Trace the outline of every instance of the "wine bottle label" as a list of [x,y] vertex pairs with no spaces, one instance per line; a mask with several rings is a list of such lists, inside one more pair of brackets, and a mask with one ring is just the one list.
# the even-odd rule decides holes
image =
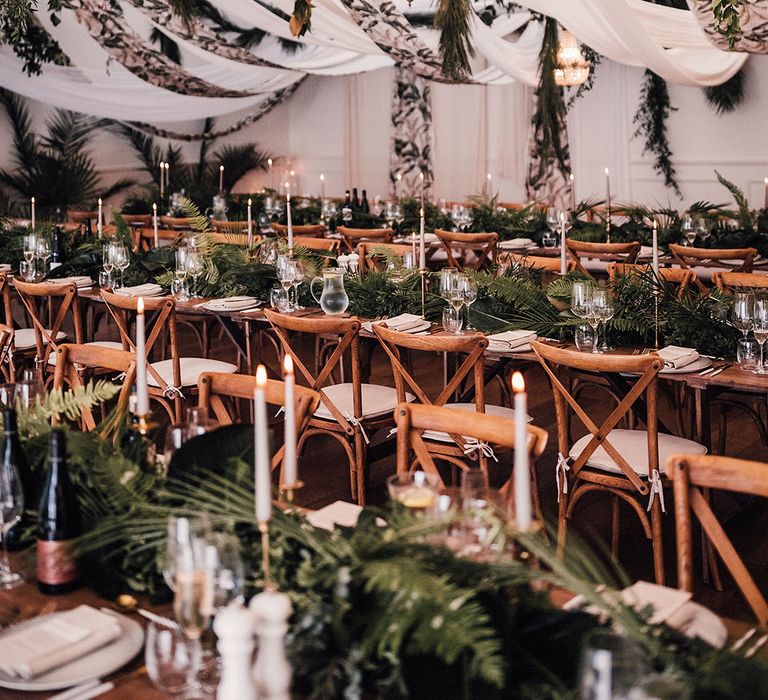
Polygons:
[[51,262],[49,268],[50,266],[50,270],[53,270],[62,265],[62,263],[56,262]]
[[50,585],[61,585],[73,582],[78,579],[78,571],[76,559],[72,555],[72,540],[49,541],[37,540],[37,579],[42,583]]

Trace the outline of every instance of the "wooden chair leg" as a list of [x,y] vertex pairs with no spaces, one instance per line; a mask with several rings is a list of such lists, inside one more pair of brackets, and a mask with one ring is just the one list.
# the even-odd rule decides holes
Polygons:
[[724,455],[725,451],[727,435],[727,422],[730,407],[724,403],[720,405],[718,437],[718,450],[717,454]]
[[366,444],[361,432],[358,427],[355,434],[355,470],[357,473],[357,494],[356,498],[358,505],[364,506],[366,502],[367,483],[368,479],[367,460],[367,453]]
[[651,521],[652,541],[654,568],[656,583],[659,585],[665,585],[665,579],[663,549],[662,516],[660,498],[655,498],[651,510]]
[[612,495],[611,500],[612,515],[611,532],[611,553],[614,560],[618,561],[619,555],[620,529],[620,505],[618,497]]

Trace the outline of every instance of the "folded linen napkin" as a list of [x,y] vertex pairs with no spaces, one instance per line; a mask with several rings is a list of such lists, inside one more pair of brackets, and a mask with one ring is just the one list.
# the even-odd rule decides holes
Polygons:
[[75,660],[114,641],[121,633],[120,625],[116,617],[101,612],[87,605],[82,605],[72,610],[51,615],[38,624],[33,624],[16,631],[11,631],[0,638],[0,667],[7,674],[28,679],[38,676]]
[[394,317],[377,321],[370,321],[362,324],[363,328],[369,332],[373,332],[373,325],[378,324],[384,325],[391,330],[404,331],[417,326],[423,321],[419,315],[405,313]]
[[235,310],[256,307],[260,302],[256,298],[249,296],[236,296],[220,299],[213,299],[200,305],[209,310],[219,311],[224,310]]
[[71,277],[66,277],[50,279],[49,281],[53,283],[57,283],[66,284],[75,283],[79,287],[91,286],[95,283],[92,278],[88,276],[69,276]]
[[12,266],[9,264],[4,264],[0,263],[0,272],[9,272],[12,270]]
[[695,349],[679,346],[670,345],[658,351],[658,355],[664,362],[666,368],[679,369],[691,364],[699,359],[700,355]]
[[644,581],[637,581],[632,585],[622,590],[621,597],[626,604],[638,609],[642,609],[648,606],[652,607],[653,613],[649,621],[653,624],[659,624],[666,621],[682,608],[692,597],[691,593]]
[[359,516],[362,511],[362,507],[356,504],[343,501],[336,501],[316,511],[307,513],[307,519],[314,527],[329,530],[333,530],[336,524],[344,527],[354,527],[357,523]]
[[528,344],[537,339],[537,334],[532,331],[519,329],[493,334],[488,336],[489,346],[489,350],[496,350],[511,351]]
[[160,285],[153,283],[148,283],[129,287],[123,287],[115,291],[117,294],[132,297],[141,296],[145,297],[150,296],[159,296],[164,292]]
[[499,247],[512,249],[529,247],[535,242],[529,238],[516,238],[500,242]]

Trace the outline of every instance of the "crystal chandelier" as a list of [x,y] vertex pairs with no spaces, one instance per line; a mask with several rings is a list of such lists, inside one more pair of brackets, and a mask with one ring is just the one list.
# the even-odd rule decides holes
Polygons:
[[562,28],[559,37],[559,47],[557,53],[557,66],[554,70],[554,77],[557,85],[567,87],[580,85],[588,79],[590,71],[590,64],[583,55],[578,42],[572,33]]

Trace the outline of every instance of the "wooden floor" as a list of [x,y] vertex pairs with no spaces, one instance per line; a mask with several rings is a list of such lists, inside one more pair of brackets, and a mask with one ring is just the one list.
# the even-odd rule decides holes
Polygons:
[[[300,463],[300,474],[306,485],[297,499],[300,505],[317,508],[339,499],[351,500],[348,469],[344,452],[333,440],[316,438],[308,444]],[[722,495],[715,501],[716,511],[734,516],[729,522],[728,530],[761,588],[768,589],[768,558],[765,553],[768,536],[768,509],[763,501],[738,501]],[[537,467],[544,513],[554,522],[557,507],[554,468],[557,453],[554,415],[551,388],[541,369],[530,363],[525,371],[529,400],[529,410],[535,425],[545,428],[550,434],[549,444]],[[646,539],[634,515],[626,506],[622,511],[620,561],[632,579],[653,579],[650,543]],[[608,545],[607,536],[610,532],[610,510],[607,497],[593,496],[585,499],[575,514],[574,525],[585,538]],[[768,449],[761,443],[759,433],[749,421],[737,416],[730,419],[726,453],[732,456],[768,461]],[[725,591],[717,592],[698,575],[697,599],[721,614],[735,618],[750,619],[750,612],[728,578],[727,573],[723,572]],[[427,391],[436,390],[443,380],[442,359],[436,354],[417,356],[414,362],[416,378]],[[395,471],[394,457],[389,456],[370,465],[369,504],[383,504],[386,499],[385,479]],[[665,556],[668,585],[675,585],[676,579],[672,493],[666,493],[667,513],[664,517]],[[370,382],[393,385],[391,370],[382,351],[373,353]],[[594,410],[610,408],[604,394],[585,394],[582,400]],[[234,354],[225,340],[216,343],[212,356],[221,359],[234,359]],[[669,402],[662,400],[661,418],[670,425],[675,425]],[[489,386],[487,403],[499,402],[498,387]],[[308,364],[311,360],[312,345],[307,342],[303,353]]]

